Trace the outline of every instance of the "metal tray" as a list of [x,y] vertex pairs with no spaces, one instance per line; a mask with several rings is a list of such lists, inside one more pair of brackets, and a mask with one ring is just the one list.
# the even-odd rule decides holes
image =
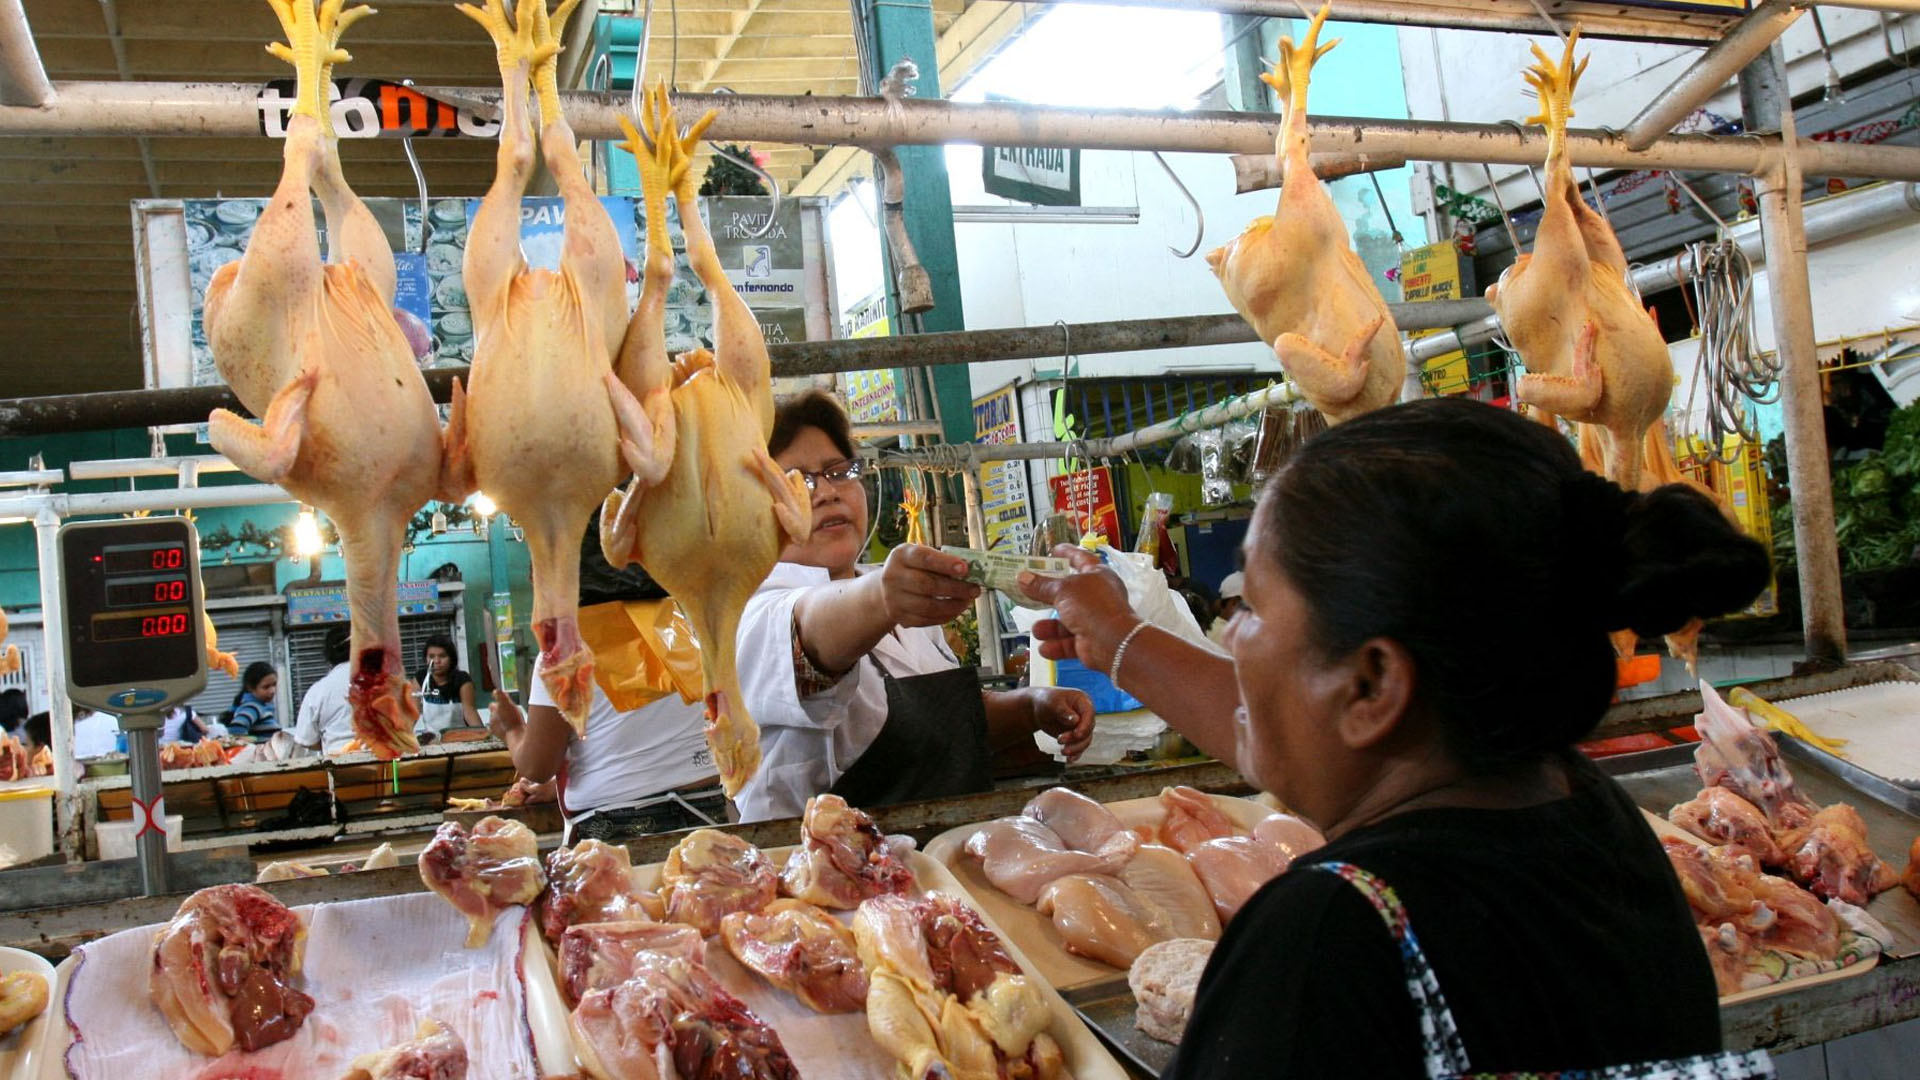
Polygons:
[[[1868,829],[1868,841],[1876,853],[1898,871],[1906,865],[1909,847],[1920,832],[1920,796],[1790,737],[1775,735],[1801,794],[1821,806],[1847,801],[1858,810]],[[1621,784],[1638,805],[1662,818],[1674,805],[1694,798],[1701,788],[1693,767],[1693,744],[1602,759],[1597,764]],[[1920,955],[1920,901],[1898,885],[1875,898],[1866,909],[1894,935],[1894,946],[1884,954],[1888,960]]]
[[1176,1049],[1175,1045],[1152,1038],[1139,1029],[1136,1023],[1137,1002],[1131,992],[1128,980],[1124,977],[1083,986],[1061,993],[1065,1000],[1134,1076],[1151,1078],[1159,1076],[1171,1063]]

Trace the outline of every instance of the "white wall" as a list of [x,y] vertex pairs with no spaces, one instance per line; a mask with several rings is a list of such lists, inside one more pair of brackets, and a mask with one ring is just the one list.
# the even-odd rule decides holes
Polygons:
[[[1412,117],[1470,123],[1522,121],[1538,107],[1521,73],[1533,61],[1528,47],[1535,42],[1557,60],[1562,46],[1554,37],[1405,27],[1399,31],[1406,97]],[[1698,47],[1583,40],[1577,51],[1592,61],[1574,96],[1574,127],[1624,127],[1702,52]],[[1888,60],[1877,13],[1824,7],[1821,16],[1842,77]],[[1826,82],[1826,71],[1811,17],[1803,14],[1780,39],[1788,59],[1789,86],[1795,95],[1818,91]],[[1520,166],[1492,167],[1509,208],[1539,200],[1537,189]],[[1449,182],[1447,165],[1424,166],[1436,181],[1465,192],[1485,191],[1486,175],[1479,165],[1452,165],[1454,180]],[[1920,16],[1890,17],[1895,49],[1920,43]],[[1731,82],[1704,107],[1723,118],[1739,119],[1738,93]]]

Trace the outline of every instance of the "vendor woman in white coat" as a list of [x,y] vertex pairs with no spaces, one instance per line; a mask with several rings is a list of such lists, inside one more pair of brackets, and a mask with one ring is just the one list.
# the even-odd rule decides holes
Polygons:
[[811,490],[813,531],[805,545],[790,545],[747,607],[738,637],[740,678],[747,709],[761,728],[761,768],[734,799],[741,821],[798,816],[812,795],[832,791],[856,805],[870,806],[988,790],[994,757],[1030,749],[1035,730],[1057,737],[1070,760],[1086,749],[1094,726],[1091,700],[1081,691],[1051,687],[982,693],[973,669],[963,668],[946,644],[940,628],[969,609],[980,589],[964,580],[965,561],[924,546],[907,543],[893,550],[883,567],[855,566],[868,538],[869,509],[847,417],[834,397],[816,389],[790,400],[778,409],[768,450],[783,470],[800,470]]

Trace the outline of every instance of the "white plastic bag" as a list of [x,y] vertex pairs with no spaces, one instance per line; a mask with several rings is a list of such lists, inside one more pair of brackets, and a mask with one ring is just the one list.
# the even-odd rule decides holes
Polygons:
[[1148,555],[1120,551],[1109,546],[1102,546],[1095,551],[1126,586],[1130,606],[1138,616],[1152,625],[1222,655],[1222,650],[1205,636],[1184,599],[1169,588],[1165,575]]

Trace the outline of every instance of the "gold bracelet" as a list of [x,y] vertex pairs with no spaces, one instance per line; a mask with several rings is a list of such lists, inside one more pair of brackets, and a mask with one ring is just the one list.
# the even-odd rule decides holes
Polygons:
[[1108,674],[1110,682],[1119,690],[1120,686],[1118,675],[1127,649],[1134,639],[1140,632],[1148,627],[1149,623],[1143,620],[1137,622],[1123,637],[1115,650]]

